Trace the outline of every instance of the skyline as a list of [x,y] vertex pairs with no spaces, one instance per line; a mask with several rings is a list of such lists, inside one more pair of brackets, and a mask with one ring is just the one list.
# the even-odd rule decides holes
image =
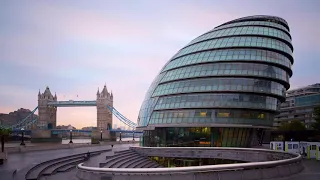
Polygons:
[[[36,1],[0,2],[0,22],[2,26],[0,33],[1,40],[0,47],[1,70],[0,83],[0,113],[6,113],[22,108],[33,110],[37,105],[37,96],[39,89],[42,93],[48,85],[52,93],[56,92],[59,100],[95,100],[97,90],[106,84],[109,91],[112,90],[114,97],[114,107],[129,119],[136,122],[141,104],[145,94],[151,83],[165,63],[182,47],[200,34],[204,33],[225,22],[241,17],[259,14],[266,14],[281,17],[288,21],[293,41],[294,53],[293,75],[290,81],[292,89],[317,83],[320,73],[316,68],[320,66],[319,55],[320,40],[317,32],[320,32],[319,12],[317,12],[320,2],[311,0],[307,3],[300,1],[269,1],[265,2],[245,1],[235,7],[234,1],[202,1],[157,1],[157,3],[146,1],[138,1],[133,2],[123,1],[116,3],[112,1],[95,1],[91,3],[84,1],[77,1],[77,5],[68,1],[40,2]],[[76,108],[58,108],[57,115],[57,125],[63,125],[70,124],[78,128],[96,125],[96,107],[78,107]],[[113,116],[113,124],[123,125]]]

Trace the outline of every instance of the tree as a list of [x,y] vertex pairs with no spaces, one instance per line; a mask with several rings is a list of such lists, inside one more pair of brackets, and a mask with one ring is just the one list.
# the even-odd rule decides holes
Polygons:
[[320,131],[320,106],[316,107],[315,107],[313,112],[314,118],[316,122],[312,124],[312,127],[315,129]]
[[4,146],[5,136],[7,136],[11,133],[11,129],[1,128],[0,126],[0,131],[1,145],[1,152],[4,152]]
[[9,135],[11,133],[11,129],[8,129],[0,127],[0,135]]
[[299,131],[306,130],[305,126],[301,121],[297,120],[294,120],[290,122],[291,123],[285,122],[281,123],[281,126],[277,129],[281,130],[286,131]]

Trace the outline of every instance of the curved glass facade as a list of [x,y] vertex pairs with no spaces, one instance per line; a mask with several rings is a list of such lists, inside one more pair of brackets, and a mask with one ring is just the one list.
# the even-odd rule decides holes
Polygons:
[[282,66],[287,67],[292,75],[291,68],[291,62],[288,58],[281,54],[270,51],[265,50],[251,49],[224,49],[226,50],[207,51],[203,52],[195,53],[191,55],[181,57],[169,62],[164,68],[163,71],[165,71],[176,68],[190,65],[194,64],[215,62],[224,61],[239,61],[250,62],[259,61],[260,63],[264,63],[268,64],[272,63],[276,64],[281,67]]
[[285,82],[287,86],[289,82],[289,74],[284,70],[280,68],[270,65],[251,63],[240,63],[230,62],[228,63],[204,64],[197,65],[184,67],[177,69],[172,70],[167,72],[160,82],[162,83],[164,82],[176,80],[181,79],[202,77],[215,76],[255,76],[253,77],[259,76],[265,78],[270,78],[277,79]]
[[209,33],[203,35],[193,40],[189,45],[192,44],[202,41],[210,39],[214,39],[216,38],[228,36],[247,35],[269,36],[271,37],[278,38],[285,41],[290,47],[291,45],[291,38],[284,32],[280,30],[272,28],[265,27],[247,26],[249,27],[246,26],[242,27],[236,27],[228,28],[212,31]]
[[202,51],[214,49],[227,48],[244,47],[265,48],[267,49],[279,51],[285,53],[287,56],[292,57],[292,49],[285,43],[279,40],[268,37],[262,37],[246,36],[243,36],[239,37],[230,37],[215,39],[211,39],[207,41],[202,41],[198,43],[192,44],[184,48],[177,53],[174,57],[175,58],[188,54],[200,51]]
[[282,84],[268,80],[258,80],[251,78],[230,78],[225,77],[221,78],[206,78],[177,81],[161,84],[154,90],[153,96],[160,96],[174,94],[180,94],[196,92],[213,92],[213,91],[217,92],[222,91],[235,92],[239,91],[244,92],[251,92],[253,91],[257,93],[268,93],[285,98],[285,88]]
[[292,56],[293,50],[289,26],[284,19],[272,16],[251,16],[234,20],[223,24],[197,37],[175,54],[165,65],[153,82],[148,91],[143,102],[139,113],[137,129],[145,130],[142,139],[143,146],[230,146],[247,147],[258,142],[263,129],[272,127],[274,117],[279,108],[279,104],[285,100],[285,91],[290,88],[289,79],[292,75],[291,65],[294,61]]

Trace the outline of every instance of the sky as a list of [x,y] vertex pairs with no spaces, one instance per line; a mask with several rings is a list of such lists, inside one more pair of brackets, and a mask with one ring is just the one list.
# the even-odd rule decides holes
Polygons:
[[[268,0],[262,1],[250,0],[235,1],[227,0],[199,0],[195,1],[187,0],[141,0],[114,1],[110,0],[71,1],[67,0],[43,1],[12,1],[0,0],[0,113],[8,113],[23,107],[32,110],[37,106],[38,91],[43,92],[48,85],[52,93],[57,93],[58,100],[95,100],[97,90],[106,84],[109,91],[112,90],[114,97],[114,107],[129,119],[136,122],[141,104],[148,87],[164,65],[175,53],[193,39],[202,34],[225,22],[241,17],[253,15],[272,15],[284,18],[289,24],[293,41],[294,55],[293,75],[290,81],[292,89],[319,82],[320,72],[320,36],[316,33],[320,32],[320,0]],[[78,128],[89,126],[96,126],[96,107],[82,107],[64,108],[60,107],[57,112],[57,124],[64,125],[71,124]],[[114,117],[113,122],[119,126],[124,125]]]

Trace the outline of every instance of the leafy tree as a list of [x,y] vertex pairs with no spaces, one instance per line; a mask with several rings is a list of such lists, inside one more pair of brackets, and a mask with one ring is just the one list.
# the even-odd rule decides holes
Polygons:
[[319,106],[315,108],[314,107],[313,116],[314,114],[314,118],[316,122],[312,124],[312,127],[315,129],[320,131],[320,106]]
[[0,135],[9,135],[11,133],[11,129],[8,129],[0,127]]
[[7,136],[11,133],[11,129],[8,129],[0,127],[0,131],[1,145],[1,152],[4,152],[4,146],[5,136]]
[[281,123],[281,126],[277,129],[281,130],[286,131],[299,131],[306,130],[305,126],[301,121],[297,120],[294,120],[290,122],[291,123],[285,122]]

